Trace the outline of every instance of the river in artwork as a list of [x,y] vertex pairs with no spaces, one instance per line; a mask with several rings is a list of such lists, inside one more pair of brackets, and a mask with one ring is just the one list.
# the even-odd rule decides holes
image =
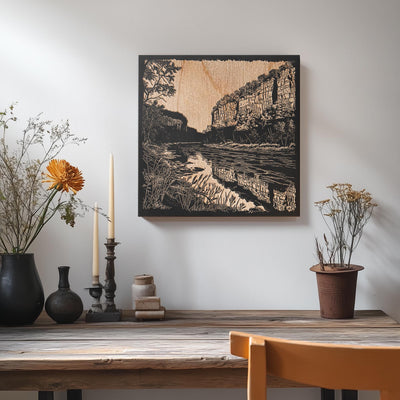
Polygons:
[[202,184],[207,178],[207,183],[213,187],[218,187],[220,196],[213,200],[228,202],[243,211],[255,210],[260,211],[276,210],[290,213],[296,209],[296,159],[294,147],[280,147],[268,145],[224,144],[178,143],[170,143],[167,150],[176,158],[182,161],[187,171],[182,178],[194,186]]

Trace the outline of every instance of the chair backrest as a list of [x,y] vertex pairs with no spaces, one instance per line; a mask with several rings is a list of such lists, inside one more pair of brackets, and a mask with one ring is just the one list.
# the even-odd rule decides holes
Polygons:
[[381,394],[381,400],[400,400],[400,347],[367,346],[314,343],[280,339],[238,332],[230,332],[231,354],[248,359],[248,400],[266,400],[267,374],[279,377],[314,387],[321,387],[329,389],[368,390],[379,390]]

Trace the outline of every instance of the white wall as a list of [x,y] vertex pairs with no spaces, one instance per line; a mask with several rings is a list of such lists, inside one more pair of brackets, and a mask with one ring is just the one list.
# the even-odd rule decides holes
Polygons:
[[[327,197],[326,184],[346,181],[369,190],[380,205],[353,260],[367,268],[359,276],[357,308],[379,308],[400,319],[400,281],[398,248],[400,228],[398,151],[400,144],[398,126],[400,81],[399,76],[400,2],[393,0],[378,1],[262,0],[158,0],[146,1],[65,0],[1,1],[0,5],[0,108],[18,100],[17,114],[24,120],[43,111],[45,117],[56,121],[68,118],[75,133],[89,138],[87,144],[64,152],[65,158],[82,169],[87,183],[80,197],[90,205],[95,201],[107,209],[107,174],[109,152],[115,153],[116,235],[121,244],[117,249],[116,273],[118,288],[116,303],[121,308],[130,307],[130,284],[134,275],[143,272],[154,274],[161,300],[168,309],[316,309],[318,305],[315,277],[308,269],[314,262],[314,236],[323,230],[323,224],[312,202]],[[282,219],[179,220],[161,219],[146,220],[137,216],[137,54],[301,54],[301,217]],[[70,286],[89,304],[89,299],[83,288],[90,283],[92,215],[86,215],[73,230],[54,219],[33,247],[46,294],[56,290],[58,265],[71,265]],[[86,392],[85,398],[107,399],[109,394],[116,398],[158,399],[203,398],[245,399],[244,391],[160,391],[150,392]],[[33,393],[0,393],[0,399],[14,398],[23,399],[34,398]],[[273,399],[284,398],[286,391],[274,391]],[[312,389],[308,398],[318,399],[318,391]],[[101,236],[106,237],[106,224],[102,222]],[[306,398],[306,394],[298,390],[297,399]]]

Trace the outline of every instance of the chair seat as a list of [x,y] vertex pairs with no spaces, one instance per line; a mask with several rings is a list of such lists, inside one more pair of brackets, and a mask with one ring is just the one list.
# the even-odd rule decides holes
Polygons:
[[[248,400],[266,400],[267,374],[298,382],[309,386],[333,389],[345,389],[349,391],[361,390],[379,390],[381,394],[381,400],[400,400],[400,381],[399,377],[400,363],[400,347],[364,346],[342,345],[304,342],[280,339],[240,332],[230,332],[231,353],[249,360],[248,367]],[[354,393],[350,392],[347,395],[354,397]]]

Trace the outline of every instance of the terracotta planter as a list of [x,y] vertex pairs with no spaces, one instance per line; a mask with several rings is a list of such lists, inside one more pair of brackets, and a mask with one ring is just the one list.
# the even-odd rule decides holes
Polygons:
[[343,269],[330,265],[325,265],[325,271],[321,271],[319,264],[310,268],[310,270],[316,272],[320,306],[321,317],[332,319],[346,319],[353,318],[354,314],[354,310],[358,272],[365,268],[357,265],[350,265],[350,268]]

